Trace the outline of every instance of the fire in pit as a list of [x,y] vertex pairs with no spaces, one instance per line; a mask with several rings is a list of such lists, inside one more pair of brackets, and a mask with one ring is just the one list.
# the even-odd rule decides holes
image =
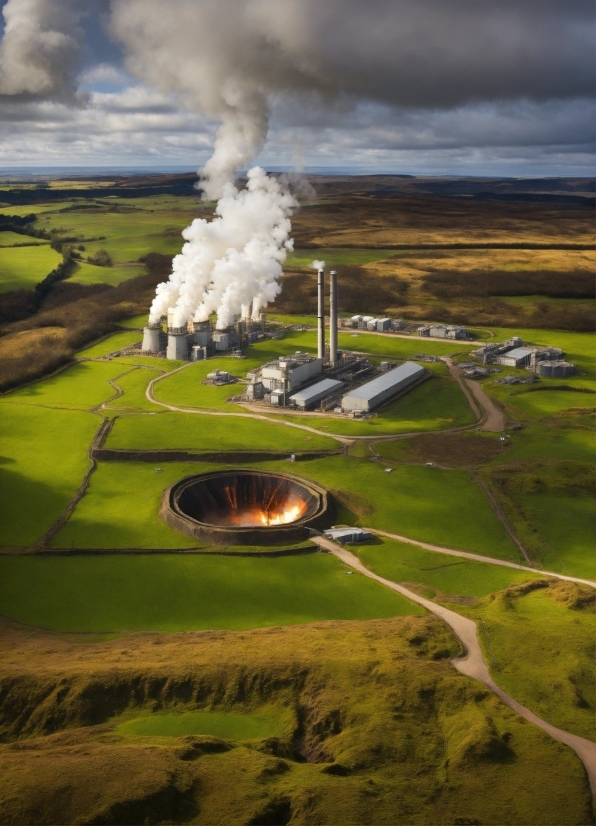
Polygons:
[[165,522],[177,530],[212,544],[265,544],[303,539],[309,534],[308,528],[320,527],[328,523],[331,517],[327,492],[309,480],[287,474],[275,474],[251,469],[210,473],[185,478],[164,492],[160,513]]

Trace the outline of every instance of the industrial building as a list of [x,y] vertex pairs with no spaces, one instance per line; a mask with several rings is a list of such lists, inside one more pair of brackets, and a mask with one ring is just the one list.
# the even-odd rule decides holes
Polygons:
[[369,532],[357,527],[334,527],[323,532],[325,536],[334,541],[342,544],[362,542],[372,539],[372,534]]
[[469,336],[466,328],[453,325],[446,325],[441,324],[437,325],[424,325],[417,328],[417,335],[423,337],[442,338],[456,340],[467,340]]
[[529,367],[536,369],[536,362],[560,360],[563,352],[560,348],[548,347],[526,347],[516,348],[496,357],[495,362],[503,366],[514,367]]
[[406,362],[398,367],[349,392],[342,400],[342,412],[370,412],[399,393],[421,381],[428,374],[424,368],[412,362]]
[[315,406],[323,400],[331,395],[336,393],[344,386],[344,382],[338,380],[327,378],[294,394],[289,398],[289,402],[300,409],[307,410]]

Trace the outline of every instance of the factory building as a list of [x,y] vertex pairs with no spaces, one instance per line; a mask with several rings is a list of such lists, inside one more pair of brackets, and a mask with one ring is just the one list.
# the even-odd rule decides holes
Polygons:
[[323,365],[322,359],[302,353],[297,353],[293,356],[280,358],[264,365],[260,370],[260,379],[266,390],[273,391],[280,390],[286,393],[296,389],[322,373]]
[[297,392],[289,398],[290,403],[295,404],[299,409],[306,410],[313,408],[320,402],[326,398],[338,392],[340,388],[344,386],[344,382],[328,378]]
[[345,395],[342,400],[342,411],[347,412],[370,412],[388,400],[419,382],[427,375],[425,369],[412,362],[407,362],[378,377]]
[[343,544],[361,542],[367,541],[372,539],[372,534],[369,532],[357,527],[338,527],[323,531],[324,535],[333,541]]
[[442,338],[456,340],[465,340],[469,337],[466,328],[453,325],[440,325],[424,325],[417,328],[417,335],[423,337]]
[[522,367],[531,367],[535,370],[537,362],[560,360],[563,352],[560,348],[548,347],[529,347],[525,346],[512,349],[501,355],[497,356],[495,360],[497,364],[504,366],[521,368]]

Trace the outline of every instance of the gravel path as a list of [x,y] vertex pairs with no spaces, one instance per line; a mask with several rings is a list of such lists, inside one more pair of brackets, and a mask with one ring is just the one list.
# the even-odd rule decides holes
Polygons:
[[364,529],[377,535],[397,540],[401,542],[418,546],[431,551],[479,562],[512,568],[532,573],[537,575],[553,577],[563,580],[573,582],[591,587],[596,588],[596,582],[590,580],[534,568],[496,558],[448,548],[443,546],[438,546],[380,530],[369,528]]
[[356,556],[346,549],[322,537],[316,537],[312,540],[322,548],[329,551],[347,566],[393,590],[421,605],[448,625],[462,644],[464,651],[463,656],[451,660],[452,665],[461,673],[484,684],[500,698],[503,702],[527,721],[539,727],[553,738],[572,748],[584,764],[592,792],[596,797],[596,743],[560,729],[543,720],[499,688],[490,675],[478,638],[477,626],[475,622],[420,596],[398,584],[375,574],[364,566]]

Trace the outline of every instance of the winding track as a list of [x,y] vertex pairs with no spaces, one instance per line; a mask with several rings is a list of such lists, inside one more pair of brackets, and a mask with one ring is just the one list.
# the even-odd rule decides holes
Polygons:
[[596,743],[555,727],[535,714],[499,688],[490,675],[479,641],[476,623],[401,586],[374,573],[365,567],[356,556],[344,548],[323,537],[313,537],[313,541],[321,548],[330,552],[346,565],[362,574],[399,593],[416,603],[421,605],[448,625],[459,640],[464,650],[463,656],[451,660],[451,664],[461,673],[484,684],[500,698],[503,702],[527,721],[539,727],[554,739],[559,741],[573,749],[584,765],[593,795],[596,796]]

